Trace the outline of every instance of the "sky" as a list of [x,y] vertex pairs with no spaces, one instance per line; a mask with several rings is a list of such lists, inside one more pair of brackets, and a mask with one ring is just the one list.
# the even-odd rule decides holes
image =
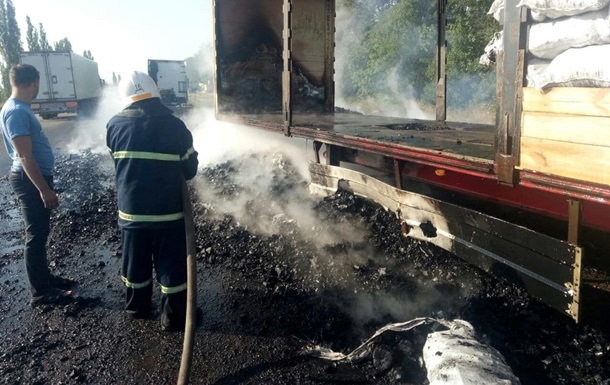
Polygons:
[[173,0],[169,1],[153,0],[13,0],[17,21],[21,31],[23,47],[27,51],[26,36],[27,32],[26,15],[36,27],[42,22],[50,44],[67,37],[75,53],[82,55],[84,50],[89,50],[98,64],[100,76],[108,82],[112,81],[112,72],[118,74],[132,70],[147,71],[147,59],[182,60],[197,53],[201,46],[212,43],[212,0]]

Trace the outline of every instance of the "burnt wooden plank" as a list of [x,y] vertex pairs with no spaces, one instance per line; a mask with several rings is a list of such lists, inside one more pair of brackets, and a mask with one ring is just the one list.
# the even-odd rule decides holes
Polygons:
[[514,244],[518,244],[534,252],[551,258],[558,262],[569,264],[573,262],[574,245],[564,242],[559,242],[555,238],[549,237],[520,226],[516,226],[510,223],[492,217],[478,218],[471,213],[466,209],[458,208],[456,215],[461,215],[464,219],[464,223],[474,228],[484,231]]
[[[548,278],[552,276],[560,282],[571,281],[570,267],[574,261],[575,246],[569,243],[558,240],[531,230],[476,211],[441,201],[436,201],[435,213],[448,218],[448,231],[454,235],[491,250],[496,250],[502,257]],[[555,271],[546,273],[545,267],[549,267],[554,264],[561,264],[565,267],[553,267]]]
[[516,285],[525,289],[533,296],[541,300],[548,305],[561,312],[571,314],[570,310],[574,301],[574,297],[561,290],[556,286],[550,285],[520,271],[513,269],[506,265],[496,261],[491,261],[490,267],[490,257],[473,248],[463,244],[456,244],[453,252],[461,258],[470,263],[481,268],[491,274],[506,280]]
[[[453,232],[453,234],[487,250],[492,250],[503,258],[524,268],[540,276],[557,283],[571,282],[573,277],[573,269],[567,264],[559,263],[543,254],[540,254],[524,245],[508,241],[502,237],[468,226],[463,226],[461,230]],[[571,262],[573,262],[573,254]]]
[[[310,164],[311,181],[315,191],[323,191],[327,194],[340,188],[344,188],[358,195],[366,197],[397,213],[401,221],[407,225],[405,229],[408,236],[430,242],[452,253],[485,271],[513,282],[525,288],[534,296],[553,307],[578,319],[578,304],[581,249],[570,244],[484,214],[419,194],[395,188],[388,184],[357,171],[317,164]],[[549,256],[533,250],[532,246],[543,252],[559,250],[561,255],[565,256],[567,263],[558,261],[555,255]],[[501,224],[506,227],[501,230],[486,228],[484,224]],[[518,236],[524,234],[528,235],[524,242]],[[513,236],[513,243],[505,238]],[[485,228],[491,231],[484,231],[479,228]],[[539,244],[546,245],[540,249]]]

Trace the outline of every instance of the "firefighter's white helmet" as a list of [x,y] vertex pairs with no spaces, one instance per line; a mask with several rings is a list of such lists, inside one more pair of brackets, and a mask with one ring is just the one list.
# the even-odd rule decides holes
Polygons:
[[122,107],[124,108],[138,101],[151,98],[160,98],[160,94],[157,86],[152,78],[145,73],[138,71],[133,71],[123,75],[119,83],[119,95],[120,93]]

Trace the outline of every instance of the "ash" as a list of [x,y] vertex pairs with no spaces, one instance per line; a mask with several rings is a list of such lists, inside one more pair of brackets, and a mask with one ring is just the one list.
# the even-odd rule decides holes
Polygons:
[[[427,384],[420,356],[426,332],[391,333],[375,342],[367,359],[349,364],[333,364],[301,355],[302,348],[313,344],[348,353],[382,325],[421,317],[460,318],[472,323],[481,340],[499,350],[522,384],[610,384],[610,348],[602,316],[579,325],[530,297],[521,289],[487,275],[454,256],[424,242],[405,238],[393,213],[343,190],[323,200],[308,194],[307,182],[283,154],[248,154],[217,165],[204,167],[189,185],[194,205],[198,254],[198,303],[204,315],[196,337],[191,384],[317,384],[322,383]],[[182,350],[182,333],[167,334],[160,331],[157,312],[149,320],[130,320],[122,313],[123,289],[118,274],[120,267],[120,238],[116,220],[116,205],[112,161],[104,154],[61,155],[57,167],[61,206],[53,215],[48,257],[52,271],[79,280],[75,302],[61,307],[29,307],[21,252],[22,234],[20,215],[6,178],[0,179],[0,216],[6,224],[0,235],[0,337],[2,341],[0,376],[5,384],[175,384]],[[608,306],[607,296],[599,294],[599,306]]]

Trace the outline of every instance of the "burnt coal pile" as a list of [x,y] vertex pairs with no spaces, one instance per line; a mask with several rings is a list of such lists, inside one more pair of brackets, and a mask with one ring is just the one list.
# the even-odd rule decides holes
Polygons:
[[[303,355],[303,348],[315,344],[348,353],[384,324],[424,317],[470,321],[481,340],[499,350],[522,384],[610,384],[610,345],[604,332],[589,325],[579,325],[529,297],[523,290],[489,276],[448,253],[423,242],[403,237],[396,216],[364,199],[342,190],[324,199],[309,195],[306,181],[284,154],[246,154],[220,164],[204,167],[189,184],[194,205],[198,254],[198,303],[204,315],[198,330],[191,379],[193,384],[318,384],[323,383],[428,384],[420,353],[429,329],[387,334],[371,345],[368,358],[349,364],[331,363]],[[87,154],[61,156],[58,163],[58,184],[62,206],[54,215],[48,258],[55,273],[78,279],[75,302],[62,307],[30,308],[18,243],[23,242],[20,219],[6,179],[0,179],[0,215],[12,229],[1,231],[0,280],[0,336],[3,342],[0,354],[0,376],[6,384],[174,384],[182,348],[182,333],[161,333],[156,310],[150,320],[130,320],[122,313],[123,289],[118,275],[120,267],[120,238],[116,220],[116,206],[112,162],[107,155]]]
[[[238,58],[230,63],[223,64],[220,70],[220,107],[223,112],[260,113],[282,113],[282,81],[283,61],[280,50],[274,44],[265,42],[258,45],[248,54]],[[306,75],[296,62],[291,72],[291,84],[294,92],[293,111],[298,112],[324,112],[324,87],[315,85]]]

